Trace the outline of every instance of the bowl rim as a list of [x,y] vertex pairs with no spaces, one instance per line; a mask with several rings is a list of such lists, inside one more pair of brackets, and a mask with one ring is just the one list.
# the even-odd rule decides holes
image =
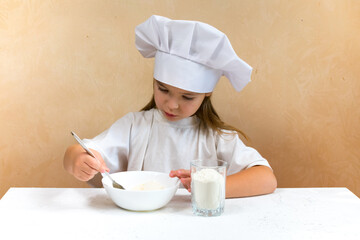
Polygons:
[[[125,189],[126,192],[159,192],[175,188],[178,188],[180,184],[180,179],[178,178],[173,186],[165,187],[163,189],[153,190],[137,190]],[[172,178],[166,173],[162,172],[150,171],[145,171],[136,170],[132,171],[124,171],[112,173],[109,175],[118,174],[126,174],[130,172],[142,172],[153,173],[157,174],[166,175],[171,179],[176,179],[174,178],[176,177]],[[122,189],[115,188],[105,182],[104,177],[101,180],[102,183],[104,188],[105,188],[105,186],[111,189],[114,189],[118,191],[125,191]]]

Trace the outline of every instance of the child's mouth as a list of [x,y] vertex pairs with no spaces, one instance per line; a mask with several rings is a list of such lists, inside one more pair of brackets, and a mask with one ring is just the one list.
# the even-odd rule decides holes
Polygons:
[[168,113],[164,111],[165,115],[168,117],[172,118],[176,117],[176,115]]

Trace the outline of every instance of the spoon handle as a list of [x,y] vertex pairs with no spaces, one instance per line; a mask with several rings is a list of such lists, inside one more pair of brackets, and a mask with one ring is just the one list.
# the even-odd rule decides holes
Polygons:
[[82,140],[73,132],[71,132],[71,133],[77,141],[83,148],[86,152],[97,160],[98,160],[95,156],[90,149],[88,149]]

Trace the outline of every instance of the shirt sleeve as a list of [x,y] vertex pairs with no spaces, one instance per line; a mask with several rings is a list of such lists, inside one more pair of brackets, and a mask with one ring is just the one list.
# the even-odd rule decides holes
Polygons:
[[134,117],[132,113],[129,113],[115,122],[111,127],[92,139],[84,139],[84,142],[88,148],[94,149],[100,153],[106,164],[111,171],[112,172],[116,172],[126,170],[128,158],[130,141],[131,130]]
[[249,147],[244,144],[236,133],[231,133],[227,134],[217,135],[217,154],[218,158],[227,162],[228,163],[228,167],[227,171],[228,175],[234,174],[244,169],[247,169],[254,166],[258,165],[262,165],[271,168],[267,160],[262,157],[256,149]]

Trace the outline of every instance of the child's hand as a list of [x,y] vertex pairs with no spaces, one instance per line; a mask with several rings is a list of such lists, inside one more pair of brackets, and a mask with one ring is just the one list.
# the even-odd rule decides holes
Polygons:
[[190,170],[178,169],[180,170],[174,170],[170,172],[169,176],[172,177],[178,177],[185,188],[190,192],[191,192],[191,177]]
[[83,181],[87,181],[91,179],[99,172],[103,172],[107,171],[108,172],[110,171],[107,167],[100,153],[92,149],[90,150],[93,152],[97,159],[94,158],[84,151],[80,145],[76,144],[68,148],[68,149],[65,155],[64,161],[64,165],[65,169],[73,175],[79,180]]

